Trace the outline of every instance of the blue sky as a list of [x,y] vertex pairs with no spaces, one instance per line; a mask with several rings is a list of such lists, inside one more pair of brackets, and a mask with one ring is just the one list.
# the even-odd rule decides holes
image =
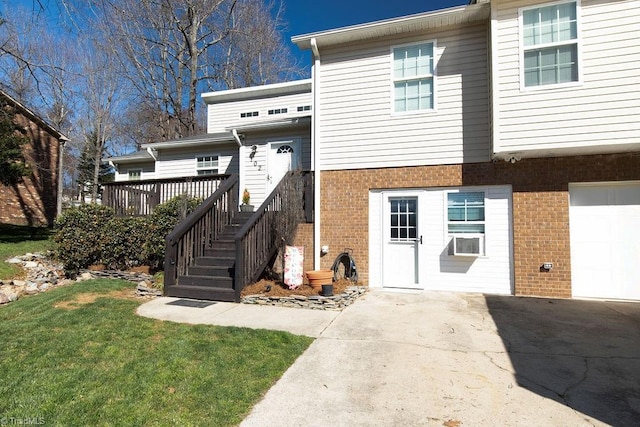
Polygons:
[[[285,16],[288,22],[288,30],[284,35],[289,44],[291,36],[298,35],[396,17],[468,4],[468,0],[319,0],[284,0],[286,11]],[[310,53],[301,53],[296,45],[292,45],[292,51],[303,60],[305,65],[310,63]]]
[[[469,0],[284,0],[285,10],[285,18],[288,23],[288,29],[283,35],[286,42],[290,44],[292,53],[300,58],[304,66],[310,66],[311,57],[309,52],[302,52],[294,45],[290,41],[291,36],[304,34],[352,25],[451,7],[467,4]],[[41,4],[50,9],[46,11],[55,17],[56,6],[58,2],[54,0],[40,0]],[[18,4],[30,8],[37,7],[37,0],[12,0],[12,4]]]

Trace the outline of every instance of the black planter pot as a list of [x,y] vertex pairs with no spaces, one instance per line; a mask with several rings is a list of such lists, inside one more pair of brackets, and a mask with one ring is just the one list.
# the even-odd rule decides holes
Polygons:
[[333,296],[333,285],[331,284],[327,284],[329,285],[322,285],[322,296],[327,296],[325,297],[332,296]]

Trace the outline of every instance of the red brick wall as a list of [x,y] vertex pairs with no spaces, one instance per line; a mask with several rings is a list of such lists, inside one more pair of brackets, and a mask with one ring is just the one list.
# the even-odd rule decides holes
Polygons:
[[0,183],[0,223],[22,225],[52,225],[55,219],[57,203],[57,183],[58,171],[59,141],[39,126],[20,114],[16,114],[16,121],[26,129],[26,136],[30,139],[30,143],[24,146],[25,157],[33,173],[30,177],[25,177],[24,182],[13,186],[6,186]]
[[[321,260],[321,268],[330,268],[334,258],[345,247],[351,248],[361,279],[366,283],[368,279],[368,195],[370,189],[415,188],[486,185],[512,185],[513,191],[514,274],[516,295],[571,297],[571,282],[568,184],[575,182],[591,182],[640,180],[640,154],[618,154],[537,159],[526,159],[513,164],[505,162],[434,166],[337,171],[323,171],[321,177],[321,244],[330,246],[332,252]],[[549,273],[540,270],[542,263],[548,261],[555,265]]]

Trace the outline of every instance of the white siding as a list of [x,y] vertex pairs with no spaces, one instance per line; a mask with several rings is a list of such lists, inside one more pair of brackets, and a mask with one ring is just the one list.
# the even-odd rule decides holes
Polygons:
[[[208,105],[208,133],[222,132],[226,129],[249,124],[273,120],[304,116],[309,116],[311,111],[298,112],[296,107],[310,106],[312,102],[311,92],[274,97],[256,98],[239,101],[219,103]],[[284,114],[269,115],[267,110],[287,108],[288,112]],[[241,113],[253,112],[255,111],[260,112],[258,117],[241,118]]]
[[[419,284],[422,289],[507,294],[512,293],[512,240],[511,223],[512,190],[507,186],[491,186],[487,187],[461,187],[460,191],[485,191],[485,255],[480,257],[461,257],[449,255],[448,245],[452,238],[447,234],[446,208],[447,192],[454,189],[424,189],[419,198],[419,231],[424,241],[419,247]],[[388,191],[372,191],[369,196],[369,264],[370,268],[369,283],[370,287],[384,287],[389,285],[382,282],[383,273],[382,269],[398,267],[385,265],[384,252],[384,241],[386,233],[382,228],[382,219],[383,205],[388,195],[402,195],[404,190],[390,190]]]
[[224,174],[238,173],[238,147],[231,145],[219,147],[205,147],[165,150],[159,151],[158,157],[156,178],[172,178],[179,177],[196,176],[196,156],[219,155],[219,173]]
[[[319,131],[322,165],[322,169],[341,169],[391,167],[488,161],[490,154],[488,103],[487,25],[483,24],[461,27],[449,27],[441,30],[332,50],[321,51],[320,81]],[[435,111],[412,114],[397,114],[392,112],[391,46],[435,39],[436,47]]]
[[578,13],[580,26],[581,52],[580,64],[582,80],[578,85],[562,88],[521,89],[518,14],[518,9],[543,3],[529,0],[491,2],[497,16],[498,51],[496,55],[498,82],[495,86],[499,125],[494,144],[494,152],[518,152],[526,156],[528,151],[539,150],[548,154],[619,151],[631,148],[628,144],[640,144],[640,75],[637,71],[637,65],[640,61],[640,36],[638,32],[640,17],[640,1],[617,1],[581,0]]
[[[248,135],[240,154],[243,165],[243,175],[241,179],[242,191],[245,187],[250,191],[251,197],[251,202],[255,207],[260,206],[266,197],[268,188],[267,181],[268,170],[267,169],[268,143],[276,141],[288,141],[295,139],[300,141],[302,156],[301,158],[303,170],[310,170],[310,164],[311,151],[310,142],[310,132],[308,128],[305,130],[300,129],[296,131],[282,132],[273,132],[258,134]],[[254,157],[250,158],[251,148],[252,145],[256,145],[257,149]]]
[[116,169],[115,180],[116,182],[127,181],[129,180],[128,173],[129,170],[141,170],[141,180],[154,179],[156,178],[155,171],[155,163],[144,162],[146,163],[134,163],[120,164],[117,170]]

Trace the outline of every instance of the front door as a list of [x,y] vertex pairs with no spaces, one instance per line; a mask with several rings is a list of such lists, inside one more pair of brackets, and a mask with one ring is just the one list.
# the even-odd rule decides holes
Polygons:
[[296,141],[288,141],[284,142],[270,142],[269,147],[268,172],[267,177],[267,194],[270,194],[271,192],[287,172],[293,170],[300,168],[301,159],[300,144]]
[[419,198],[415,196],[385,196],[383,250],[383,286],[398,288],[421,288],[419,281],[419,250],[422,240],[419,229],[418,215],[419,211]]

